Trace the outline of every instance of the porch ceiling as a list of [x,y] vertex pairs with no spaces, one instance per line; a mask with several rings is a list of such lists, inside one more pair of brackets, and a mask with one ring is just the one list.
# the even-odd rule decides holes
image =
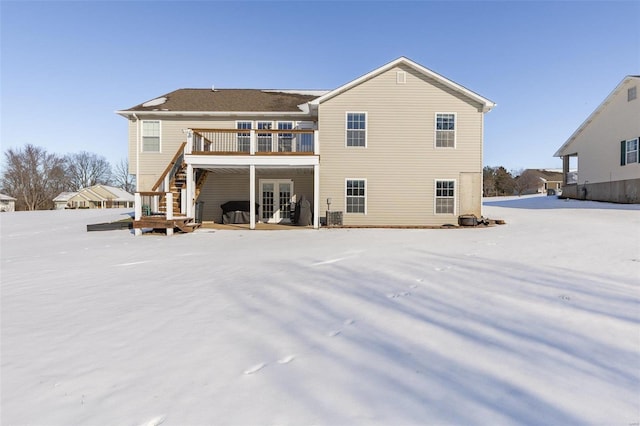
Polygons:
[[[285,170],[292,174],[299,175],[313,175],[313,167],[305,166],[307,167],[276,167],[278,166],[260,167],[256,166],[256,170],[263,174],[276,173]],[[249,166],[233,167],[212,167],[208,166],[201,169],[203,169],[216,174],[223,175],[241,174],[248,175],[249,171]]]

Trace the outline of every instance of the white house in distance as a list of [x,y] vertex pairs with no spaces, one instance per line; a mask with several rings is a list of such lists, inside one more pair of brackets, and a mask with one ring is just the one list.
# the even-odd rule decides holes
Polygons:
[[11,212],[15,211],[15,202],[17,199],[13,197],[4,194],[0,194],[0,212]]
[[[622,203],[640,203],[640,157],[639,153],[640,127],[640,102],[638,90],[640,83],[640,75],[630,75],[625,77],[598,107],[580,126],[560,148],[554,155],[563,159],[563,197]],[[577,157],[577,175],[570,174],[570,161],[571,157]]]
[[119,188],[105,185],[95,185],[90,187],[81,189],[77,192],[63,192],[53,199],[54,204],[56,209],[99,208],[133,208],[134,204],[134,195]]
[[481,216],[483,131],[483,116],[495,106],[493,102],[405,57],[401,57],[332,90],[178,89],[117,113],[128,120],[130,172],[136,176],[137,187],[136,216],[144,216],[146,211],[194,219],[199,204],[203,221],[223,222],[227,216],[226,205],[247,214],[231,218],[246,221],[253,230],[256,222],[287,223],[296,220],[294,210],[301,199],[310,206],[313,226],[317,228],[321,220],[346,226],[439,226],[457,223],[459,215],[472,214]]

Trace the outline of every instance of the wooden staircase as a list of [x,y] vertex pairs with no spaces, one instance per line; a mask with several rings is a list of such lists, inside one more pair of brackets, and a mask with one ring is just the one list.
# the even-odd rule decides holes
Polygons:
[[[182,163],[180,167],[170,181],[169,190],[173,195],[173,211],[174,215],[179,215],[181,208],[181,198],[182,194],[181,190],[186,187],[186,182],[187,178],[186,171],[186,164]],[[199,170],[196,176],[195,200],[197,200],[199,196],[208,174],[206,170]],[[166,202],[166,197],[163,196],[160,200],[159,209],[160,213],[166,213],[167,209]]]

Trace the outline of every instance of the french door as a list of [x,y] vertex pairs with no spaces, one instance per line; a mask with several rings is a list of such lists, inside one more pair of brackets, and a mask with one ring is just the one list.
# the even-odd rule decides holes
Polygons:
[[288,179],[266,180],[261,179],[259,182],[261,206],[261,221],[267,223],[286,223],[290,222],[291,214],[291,204],[293,193],[293,181]]

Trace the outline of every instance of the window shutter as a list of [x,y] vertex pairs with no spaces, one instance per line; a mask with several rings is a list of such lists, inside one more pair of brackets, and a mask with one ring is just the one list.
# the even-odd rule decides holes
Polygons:
[[637,146],[637,153],[636,158],[639,164],[640,162],[640,136],[638,136],[637,141],[638,139]]
[[625,142],[624,140],[620,142],[620,165],[622,166],[626,165],[626,140]]

